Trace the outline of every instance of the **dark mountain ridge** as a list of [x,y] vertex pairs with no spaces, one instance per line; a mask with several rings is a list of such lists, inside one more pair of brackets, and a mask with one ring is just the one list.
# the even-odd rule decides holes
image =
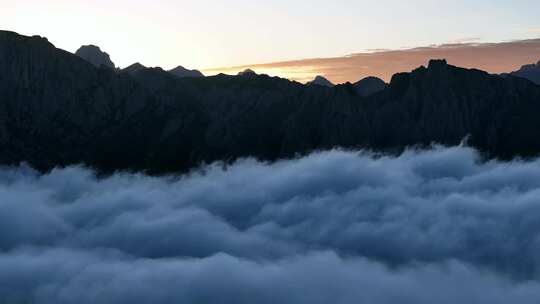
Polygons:
[[177,67],[171,70],[169,70],[169,73],[181,78],[188,77],[204,77],[204,76],[199,70],[193,69],[194,70],[187,69],[182,66],[177,66]]
[[540,85],[540,60],[538,63],[534,64],[530,64],[522,66],[519,70],[511,73],[511,75],[524,78],[529,80],[535,83]]
[[449,65],[443,60],[432,60],[428,67],[421,67],[409,73],[396,74],[385,88],[367,97],[361,97],[351,83],[333,87],[311,86],[267,75],[237,76],[220,75],[200,78],[179,78],[159,68],[138,67],[118,72],[107,68],[97,68],[77,56],[56,48],[44,38],[23,36],[10,32],[0,32],[0,164],[27,162],[41,170],[73,164],[83,164],[108,172],[115,170],[145,170],[155,174],[188,170],[202,163],[251,156],[266,160],[292,157],[315,150],[336,148],[365,148],[384,151],[399,151],[408,146],[424,146],[435,142],[448,145],[456,145],[469,135],[469,144],[484,152],[487,157],[509,158],[534,156],[540,152],[540,87],[526,80],[510,76],[501,77],[476,70],[468,70]]

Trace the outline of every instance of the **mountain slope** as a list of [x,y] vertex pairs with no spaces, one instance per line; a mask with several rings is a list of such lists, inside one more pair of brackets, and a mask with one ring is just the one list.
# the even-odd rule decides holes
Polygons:
[[540,152],[540,120],[536,119],[540,111],[540,87],[520,78],[494,76],[481,71],[457,68],[437,60],[410,73],[397,74],[383,91],[365,98],[358,95],[354,86],[349,84],[332,87],[310,86],[267,75],[235,76],[222,75],[200,78],[179,78],[159,68],[142,67],[119,73],[107,68],[97,68],[79,57],[56,48],[44,38],[21,36],[11,32],[0,32],[0,164],[13,164],[25,161],[43,171],[57,166],[82,163],[104,171],[121,170],[145,170],[156,173],[188,170],[202,163],[251,156],[267,160],[273,160],[321,149],[338,147],[398,151],[410,145],[428,145],[434,142],[453,145],[470,135],[469,143],[491,156],[504,158],[535,155]]
[[524,78],[529,80],[535,83],[540,85],[540,61],[536,64],[531,64],[522,66],[519,70],[511,73],[511,75]]
[[469,143],[493,156],[509,158],[519,155],[523,156],[536,155],[540,152],[540,142],[534,139],[540,135],[540,122],[536,117],[540,112],[540,88],[525,80],[513,77],[506,78],[493,75],[477,70],[469,70],[448,65],[445,60],[432,60],[427,68],[420,68],[412,72],[394,75],[390,84],[384,91],[373,96],[375,101],[369,111],[374,118],[372,131],[377,141],[372,144],[379,147],[390,147],[411,143],[427,144],[430,140],[445,144],[459,144],[459,139],[469,135]]

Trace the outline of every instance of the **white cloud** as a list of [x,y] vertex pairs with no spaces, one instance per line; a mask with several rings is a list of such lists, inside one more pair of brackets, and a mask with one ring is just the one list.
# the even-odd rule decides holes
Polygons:
[[76,299],[82,303],[168,303],[172,302],[193,303],[363,303],[457,303],[535,303],[540,295],[540,226],[537,219],[540,214],[540,160],[480,163],[473,149],[458,147],[406,152],[398,157],[376,157],[366,152],[331,151],[313,154],[303,158],[270,164],[244,159],[224,170],[217,164],[186,176],[172,177],[150,177],[139,174],[118,174],[98,180],[90,170],[76,167],[55,170],[43,176],[26,167],[1,169],[0,177],[0,298],[12,303],[72,303]]

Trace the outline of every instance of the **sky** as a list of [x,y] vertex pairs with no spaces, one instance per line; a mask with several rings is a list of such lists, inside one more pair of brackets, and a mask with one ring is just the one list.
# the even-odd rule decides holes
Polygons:
[[407,49],[391,50],[383,50],[375,52],[366,52],[328,58],[317,58],[249,65],[203,70],[207,74],[221,73],[234,74],[249,68],[259,73],[282,76],[302,82],[310,81],[317,75],[322,75],[335,83],[354,82],[368,76],[376,76],[388,82],[395,73],[410,71],[422,65],[426,66],[430,59],[446,59],[452,65],[468,68],[474,68],[498,74],[517,70],[524,64],[535,63],[540,60],[540,39],[530,39],[507,42],[493,43],[470,43],[448,44]]
[[[187,1],[156,0],[152,1],[132,0],[105,1],[47,0],[34,0],[16,1],[0,0],[0,28],[28,35],[38,34],[46,37],[58,47],[73,52],[83,44],[96,44],[109,53],[117,66],[124,67],[138,61],[147,66],[160,66],[167,69],[180,65],[205,70],[207,75],[234,67],[317,58],[342,58],[350,55],[384,49],[399,50],[451,43],[469,43],[502,42],[540,38],[540,1],[534,0],[482,0],[472,1],[466,0],[444,1],[412,0],[408,1],[388,0],[371,1],[359,0],[314,0],[306,1],[272,0],[209,0]],[[270,71],[274,74],[302,79],[321,71],[320,65],[309,70],[304,67],[298,71],[276,68]],[[327,75],[335,81],[351,80],[356,73],[345,76]]]

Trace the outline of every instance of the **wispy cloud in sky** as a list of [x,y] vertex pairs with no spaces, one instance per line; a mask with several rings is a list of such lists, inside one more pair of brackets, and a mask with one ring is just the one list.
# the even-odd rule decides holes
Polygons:
[[364,77],[371,76],[376,76],[388,81],[394,73],[410,71],[422,65],[426,65],[430,59],[443,58],[447,59],[450,64],[468,68],[475,68],[494,73],[501,73],[514,71],[525,64],[536,62],[540,59],[540,39],[535,39],[495,43],[476,43],[477,37],[461,39],[455,43],[416,48],[396,50],[381,50],[370,52],[358,53],[341,57],[308,59],[262,64],[204,70],[206,74],[225,73],[235,73],[244,69],[250,68],[258,72],[289,78],[302,82],[313,79],[317,75],[323,75],[335,83],[354,82]]
[[[540,12],[540,1],[536,0],[464,0],[444,1],[422,0],[335,0],[248,0],[174,0],[114,0],[75,1],[71,0],[0,0],[0,17],[2,29],[11,30],[24,34],[45,36],[58,47],[73,52],[82,45],[95,44],[110,54],[118,66],[125,67],[135,62],[140,62],[147,66],[159,66],[168,69],[181,65],[191,68],[203,69],[308,58],[325,58],[336,57],[368,49],[396,49],[403,46],[416,47],[462,40],[461,38],[482,37],[483,42],[498,42],[510,39],[533,39],[539,36],[523,29],[539,28]],[[333,74],[334,81],[339,81],[345,77]]]

